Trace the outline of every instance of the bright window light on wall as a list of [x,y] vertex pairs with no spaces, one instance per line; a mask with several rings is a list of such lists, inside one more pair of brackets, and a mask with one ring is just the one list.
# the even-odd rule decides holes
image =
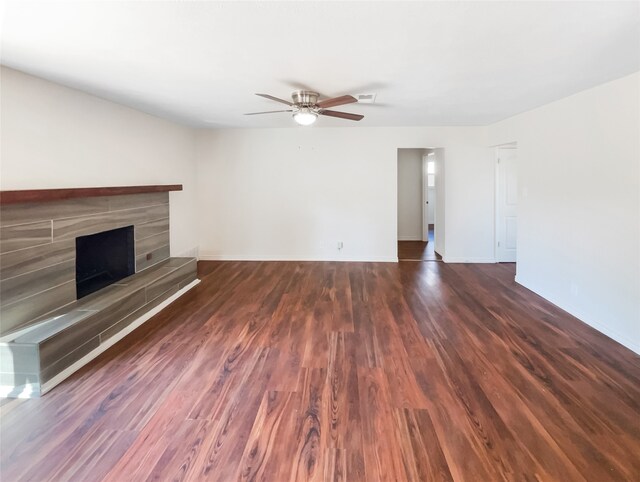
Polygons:
[[428,161],[427,164],[427,183],[428,187],[435,187],[435,162],[433,161]]

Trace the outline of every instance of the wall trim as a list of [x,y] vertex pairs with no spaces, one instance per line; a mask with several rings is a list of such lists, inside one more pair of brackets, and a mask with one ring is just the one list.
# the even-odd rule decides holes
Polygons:
[[423,240],[421,236],[415,237],[417,236],[398,236],[398,241],[418,241],[423,242]]
[[640,345],[628,337],[610,328],[598,321],[590,319],[588,315],[571,307],[566,306],[555,297],[538,288],[534,288],[520,277],[516,275],[515,280],[517,283],[540,296],[562,310],[573,316],[583,323],[593,328],[599,332],[632,351],[640,355]]
[[489,257],[451,257],[443,256],[443,262],[448,263],[470,263],[468,264],[477,263],[496,263],[495,258]]
[[198,260],[209,261],[299,261],[304,262],[313,261],[336,262],[389,262],[394,263],[398,262],[398,257],[342,257],[338,256],[334,257],[315,255],[317,256],[281,255],[227,255],[221,254],[217,255],[207,254],[201,254]]

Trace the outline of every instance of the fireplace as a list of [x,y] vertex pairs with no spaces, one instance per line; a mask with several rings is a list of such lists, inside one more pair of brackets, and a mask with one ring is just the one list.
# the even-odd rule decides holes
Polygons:
[[134,230],[133,225],[121,228],[101,232],[76,238],[76,282],[77,300],[135,273],[134,236]]

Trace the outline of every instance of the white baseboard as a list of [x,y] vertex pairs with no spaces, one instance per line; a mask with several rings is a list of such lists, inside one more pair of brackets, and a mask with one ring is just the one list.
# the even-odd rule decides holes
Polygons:
[[209,254],[202,254],[198,259],[206,261],[292,261],[305,262],[312,261],[349,262],[397,262],[397,257],[347,257],[337,256],[333,257],[325,256],[312,256],[290,255],[227,255],[219,254],[215,255]]
[[398,236],[398,241],[423,241],[422,237],[420,236]]
[[615,331],[598,321],[589,319],[588,315],[572,307],[567,306],[552,295],[538,288],[534,288],[520,278],[516,274],[515,281],[522,286],[535,293],[564,311],[575,317],[582,322],[590,326],[610,338],[636,353],[640,355],[640,345],[626,336]]
[[[137,319],[125,328],[117,333],[79,360],[42,385],[40,390],[42,395],[50,390],[67,378],[72,374],[122,339],[181,296],[201,282],[198,278],[188,285],[181,289],[173,295]],[[21,397],[25,399],[30,397]]]
[[477,257],[448,257],[443,257],[443,262],[448,263],[496,263],[495,258]]

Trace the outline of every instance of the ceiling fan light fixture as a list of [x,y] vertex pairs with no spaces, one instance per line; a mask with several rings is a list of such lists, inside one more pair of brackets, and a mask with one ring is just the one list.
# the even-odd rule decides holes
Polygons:
[[309,126],[315,123],[319,115],[355,121],[359,121],[363,119],[363,115],[330,110],[326,108],[359,102],[358,99],[350,95],[344,95],[337,97],[319,100],[319,94],[315,92],[299,90],[291,94],[292,102],[272,96],[268,94],[256,93],[256,95],[264,98],[284,104],[291,108],[283,110],[256,112],[246,113],[247,116],[252,115],[269,114],[285,112],[293,112],[293,118],[298,125],[305,126]]
[[305,107],[300,109],[292,115],[294,119],[300,126],[308,126],[312,125],[316,121],[318,114],[310,109]]

